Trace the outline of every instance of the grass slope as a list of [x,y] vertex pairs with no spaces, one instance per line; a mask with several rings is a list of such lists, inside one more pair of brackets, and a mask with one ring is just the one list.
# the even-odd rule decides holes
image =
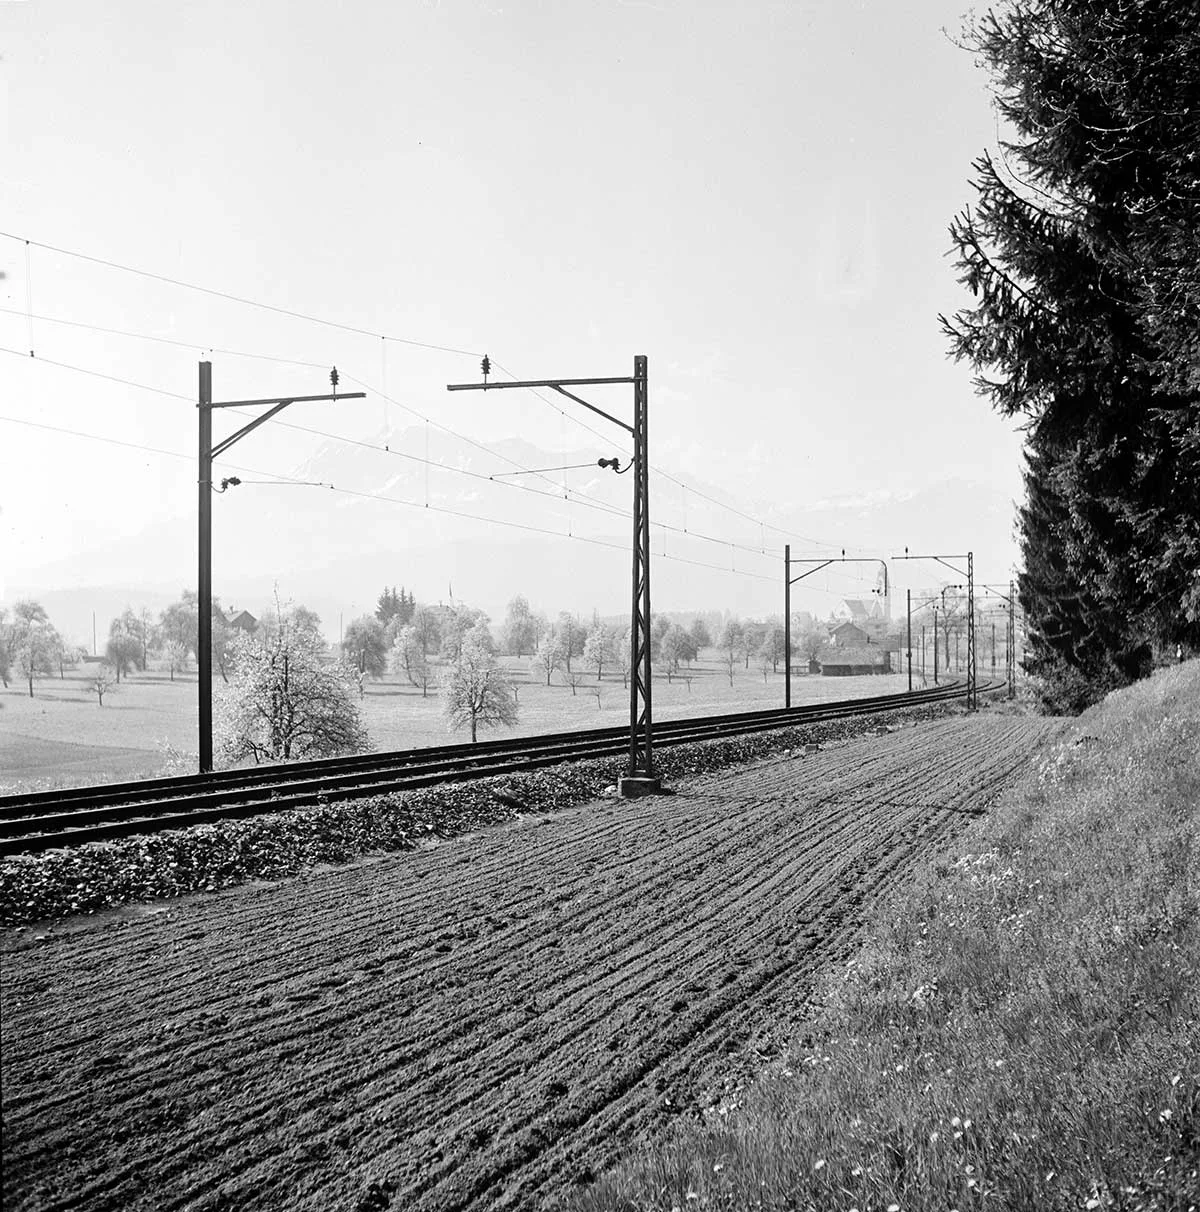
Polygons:
[[1003,804],[962,836],[957,859],[935,863],[882,913],[865,950],[823,988],[813,1029],[759,1083],[713,1117],[680,1126],[673,1138],[630,1160],[578,1197],[578,1209],[833,1209],[890,1212],[959,1209],[1194,1209],[1200,1205],[1200,663],[1192,662],[1118,693],[1073,722],[1047,760]]

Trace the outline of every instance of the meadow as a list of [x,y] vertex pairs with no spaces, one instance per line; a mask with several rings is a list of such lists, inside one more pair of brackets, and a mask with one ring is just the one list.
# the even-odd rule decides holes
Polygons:
[[[174,679],[152,664],[149,670],[132,674],[105,694],[102,707],[87,686],[87,665],[35,681],[33,698],[21,681],[0,690],[0,794],[111,781],[127,781],[193,771],[198,721],[195,672],[176,674]],[[502,734],[516,736],[623,725],[629,719],[629,691],[618,674],[586,674],[574,689],[556,672],[550,686],[530,668],[530,659],[505,658],[518,695],[519,723]],[[727,673],[714,659],[700,659],[670,678],[656,672],[652,686],[655,718],[665,719],[783,706],[783,672],[765,676],[755,668],[736,670],[731,687]],[[394,675],[367,682],[359,705],[374,749],[384,750],[428,746],[469,739],[447,729],[434,685],[427,695]],[[907,677],[897,674],[857,678],[793,675],[793,704],[897,693],[907,688]],[[214,692],[219,694],[222,682],[214,679]]]

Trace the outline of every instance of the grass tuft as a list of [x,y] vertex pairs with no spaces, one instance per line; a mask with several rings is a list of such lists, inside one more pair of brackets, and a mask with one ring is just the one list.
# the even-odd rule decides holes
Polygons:
[[1192,663],[1115,694],[1072,723],[1051,753],[999,807],[958,838],[958,856],[935,862],[880,912],[862,952],[823,984],[811,1032],[751,1088],[698,1121],[679,1125],[665,1143],[631,1158],[576,1198],[578,1209],[893,1209],[897,1212],[978,1208],[1179,1210],[1200,1208],[1200,663]]

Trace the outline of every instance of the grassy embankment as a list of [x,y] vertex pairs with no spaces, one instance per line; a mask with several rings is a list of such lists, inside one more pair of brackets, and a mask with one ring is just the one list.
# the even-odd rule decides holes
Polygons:
[[935,863],[883,911],[859,957],[825,984],[810,1033],[733,1106],[702,1122],[683,1123],[666,1143],[631,1159],[577,1198],[579,1209],[805,1209],[909,1212],[956,1209],[1193,1209],[1200,1205],[1200,664],[1194,661],[1110,697],[1068,726],[1050,757],[999,807],[961,836],[954,859]]

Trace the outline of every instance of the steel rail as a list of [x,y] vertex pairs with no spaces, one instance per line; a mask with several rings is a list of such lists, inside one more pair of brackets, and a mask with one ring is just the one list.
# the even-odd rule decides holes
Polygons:
[[[626,737],[623,729],[604,729],[590,733],[555,734],[550,738],[515,738],[523,747],[503,742],[491,752],[481,753],[478,746],[453,746],[453,756],[421,761],[429,750],[415,750],[389,756],[413,759],[400,769],[394,764],[333,773],[324,762],[271,767],[271,781],[217,788],[206,786],[210,780],[197,776],[162,781],[191,788],[173,796],[136,800],[117,796],[101,807],[95,797],[67,810],[41,814],[26,801],[16,804],[0,800],[0,855],[37,852],[48,849],[296,808],[546,767],[572,761],[623,754]],[[928,691],[778,710],[671,721],[660,741],[667,746],[763,731],[803,723],[884,712],[962,696],[966,692],[953,684]],[[297,766],[317,767],[309,778]],[[1002,689],[1005,682],[989,683],[986,690]],[[102,787],[89,790],[103,792],[113,789]]]
[[[395,770],[399,767],[444,759],[469,761],[504,753],[524,754],[540,747],[575,744],[582,740],[626,736],[628,729],[623,726],[540,734],[535,736],[487,740],[478,744],[461,743],[333,758],[314,759],[206,773],[0,796],[0,818],[26,806],[30,812],[44,808],[74,804],[91,807],[103,802],[130,803],[172,798],[182,793],[278,783],[282,778],[364,772],[379,769]],[[789,709],[771,708],[715,716],[693,717],[657,722],[656,731],[664,735],[701,726],[782,718],[801,720],[827,710],[860,703],[886,702],[896,704],[921,701],[957,684],[953,683],[920,691],[797,706]]]

